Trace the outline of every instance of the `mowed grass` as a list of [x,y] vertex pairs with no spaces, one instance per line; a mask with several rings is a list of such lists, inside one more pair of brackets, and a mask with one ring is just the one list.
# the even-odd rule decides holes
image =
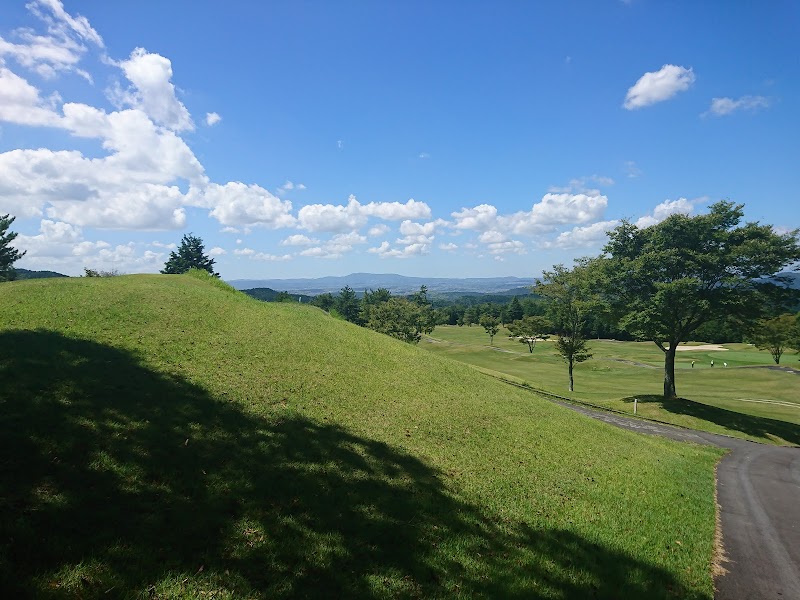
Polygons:
[[575,392],[569,393],[566,364],[556,355],[551,341],[539,341],[531,355],[526,345],[509,338],[504,328],[495,336],[493,346],[489,346],[489,336],[479,327],[440,326],[420,346],[437,354],[447,356],[546,391],[613,409],[633,413],[633,398],[639,399],[637,415],[698,429],[780,445],[800,445],[800,375],[797,352],[789,352],[784,355],[780,369],[776,369],[770,354],[746,344],[724,344],[724,351],[702,349],[700,343],[686,345],[697,349],[681,350],[676,355],[676,383],[679,399],[665,401],[662,396],[664,354],[651,342],[621,342],[609,340],[590,340],[593,358],[575,366]]
[[714,525],[714,466],[721,451],[633,434],[582,416],[490,378],[465,365],[335,319],[311,306],[260,303],[203,276],[143,276],[10,282],[0,288],[0,597],[86,598],[711,598]]

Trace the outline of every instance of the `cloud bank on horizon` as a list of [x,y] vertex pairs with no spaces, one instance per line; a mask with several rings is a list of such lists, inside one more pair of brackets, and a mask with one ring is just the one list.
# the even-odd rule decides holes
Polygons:
[[[0,147],[0,214],[10,213],[29,228],[18,235],[15,245],[28,253],[18,266],[58,270],[75,276],[85,268],[115,268],[124,272],[157,272],[184,231],[200,231],[224,278],[255,276],[265,263],[289,265],[284,273],[314,275],[321,271],[314,259],[336,260],[339,273],[355,270],[397,271],[392,259],[436,258],[440,272],[454,256],[461,256],[465,265],[439,275],[468,275],[470,262],[487,259],[496,263],[507,260],[518,269],[536,256],[563,262],[565,257],[599,251],[607,232],[626,218],[645,227],[675,213],[690,214],[708,202],[708,196],[665,198],[633,213],[609,214],[616,179],[606,175],[574,177],[565,185],[552,182],[524,207],[513,209],[511,204],[455,198],[454,205],[409,197],[364,201],[352,193],[340,200],[319,200],[327,193],[274,173],[281,186],[271,186],[263,182],[218,179],[192,147],[203,136],[213,139],[235,115],[212,106],[189,110],[194,96],[181,91],[181,67],[168,57],[136,45],[124,56],[113,56],[103,36],[86,17],[70,12],[60,0],[32,0],[26,7],[37,26],[21,26],[0,35],[0,122],[21,141],[29,135],[32,142]],[[623,111],[642,111],[693,90],[702,76],[689,67],[669,64],[640,75],[624,96]],[[706,98],[706,115],[718,117],[767,110],[773,102],[764,95]],[[634,160],[619,161],[619,177],[626,181],[641,178],[643,171]],[[415,151],[414,156],[428,166],[443,152]],[[343,140],[333,136],[329,145],[333,154],[348,151]],[[572,69],[577,61],[571,58],[564,66]]]

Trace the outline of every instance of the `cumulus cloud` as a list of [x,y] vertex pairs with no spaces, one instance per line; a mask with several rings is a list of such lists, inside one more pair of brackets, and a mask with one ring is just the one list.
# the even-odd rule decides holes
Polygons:
[[208,251],[208,255],[212,257],[221,256],[227,254],[226,250],[218,246],[215,246]]
[[606,240],[606,233],[618,225],[620,221],[614,220],[596,222],[587,226],[578,226],[569,231],[560,233],[554,241],[543,244],[544,247],[552,247],[568,249],[574,248],[595,247],[600,245]]
[[455,220],[454,227],[460,229],[484,231],[495,227],[497,219],[497,209],[492,205],[482,204],[471,208],[464,208],[460,211],[453,212],[451,215]]
[[214,112],[209,112],[211,113],[206,113],[205,121],[208,126],[213,126],[221,121],[222,117],[218,113]]
[[279,199],[263,188],[257,185],[249,185],[239,182],[229,182],[224,185],[212,183],[207,186],[203,194],[206,206],[211,208],[210,215],[226,226],[260,226],[272,229],[294,226],[297,220],[291,215],[292,203]]
[[280,245],[287,246],[311,246],[319,243],[319,240],[310,238],[304,235],[301,234],[291,235],[280,242]]
[[13,243],[15,247],[28,251],[18,265],[35,269],[40,268],[55,269],[70,275],[80,275],[85,267],[97,269],[110,270],[114,269],[123,272],[151,272],[162,266],[165,260],[165,254],[148,250],[142,252],[135,243],[131,243],[114,246],[103,240],[91,241],[85,239],[81,228],[65,222],[43,219],[40,223],[39,233],[35,235],[19,234]]
[[444,243],[439,245],[439,249],[450,252],[454,251],[458,249],[458,245],[454,243]]
[[128,106],[140,109],[156,122],[175,131],[193,130],[194,126],[187,108],[176,98],[175,87],[171,81],[173,73],[170,60],[156,53],[149,53],[143,48],[135,48],[127,60],[120,61],[118,65],[133,86],[126,89],[117,86],[109,90],[110,99],[120,106]]
[[506,241],[488,243],[487,248],[492,255],[500,255],[508,253],[513,253],[522,255],[527,253],[524,243],[518,240],[510,240]]
[[627,92],[623,106],[628,110],[634,110],[669,99],[678,93],[687,90],[695,82],[695,75],[691,68],[687,69],[681,66],[666,64],[659,71],[645,73]]
[[429,250],[427,244],[418,243],[414,243],[401,248],[393,247],[388,241],[384,241],[377,247],[368,248],[367,252],[375,254],[381,258],[398,258],[402,259],[427,254]]
[[385,224],[377,224],[369,229],[367,235],[370,237],[377,237],[385,234],[390,230],[389,226]]
[[689,215],[693,212],[695,204],[703,199],[689,200],[683,197],[676,200],[666,200],[655,207],[651,214],[640,217],[635,223],[638,228],[645,228],[657,224],[673,214],[680,214]]
[[36,126],[59,126],[60,117],[47,102],[40,97],[39,90],[24,79],[0,64],[0,120],[21,125]]
[[702,114],[705,116],[710,115],[715,116],[723,116],[731,114],[738,111],[745,111],[754,112],[770,107],[770,99],[763,96],[743,96],[738,99],[734,99],[726,97],[718,98],[713,98],[708,111]]
[[310,231],[331,232],[341,232],[357,230],[364,226],[371,217],[392,221],[405,219],[428,218],[432,212],[427,204],[410,199],[406,203],[394,202],[373,202],[363,205],[351,194],[346,205],[318,204],[307,205],[301,208],[298,214],[298,219],[301,227]]
[[304,250],[299,253],[300,256],[316,258],[325,258],[327,259],[338,258],[351,251],[357,245],[363,244],[367,242],[366,236],[361,235],[356,232],[351,232],[335,235],[324,243]]

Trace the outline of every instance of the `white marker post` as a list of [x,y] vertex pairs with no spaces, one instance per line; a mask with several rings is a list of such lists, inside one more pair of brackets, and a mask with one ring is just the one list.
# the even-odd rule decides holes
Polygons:
[[634,416],[637,412],[637,405],[638,399],[634,398]]

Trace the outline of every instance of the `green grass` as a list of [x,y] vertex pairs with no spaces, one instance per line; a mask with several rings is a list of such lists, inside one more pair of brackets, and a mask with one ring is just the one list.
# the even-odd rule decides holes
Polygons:
[[345,598],[711,598],[714,524],[713,471],[719,450],[642,436],[608,426],[491,379],[462,364],[335,319],[308,305],[262,303],[197,276],[129,276],[13,282],[0,287],[0,596],[48,598]]
[[575,393],[569,393],[566,365],[555,353],[550,342],[538,342],[533,354],[528,352],[527,346],[509,338],[505,329],[495,336],[493,348],[481,327],[438,327],[422,347],[437,354],[444,355],[543,390],[624,412],[633,412],[633,398],[639,398],[638,415],[697,429],[781,445],[800,445],[800,376],[797,372],[797,354],[793,352],[784,355],[781,366],[794,371],[776,370],[770,354],[745,344],[725,344],[726,351],[680,350],[676,358],[676,387],[681,398],[665,401],[660,394],[663,387],[663,353],[651,342],[620,342],[608,340],[591,340],[590,345],[594,358],[575,367]]

